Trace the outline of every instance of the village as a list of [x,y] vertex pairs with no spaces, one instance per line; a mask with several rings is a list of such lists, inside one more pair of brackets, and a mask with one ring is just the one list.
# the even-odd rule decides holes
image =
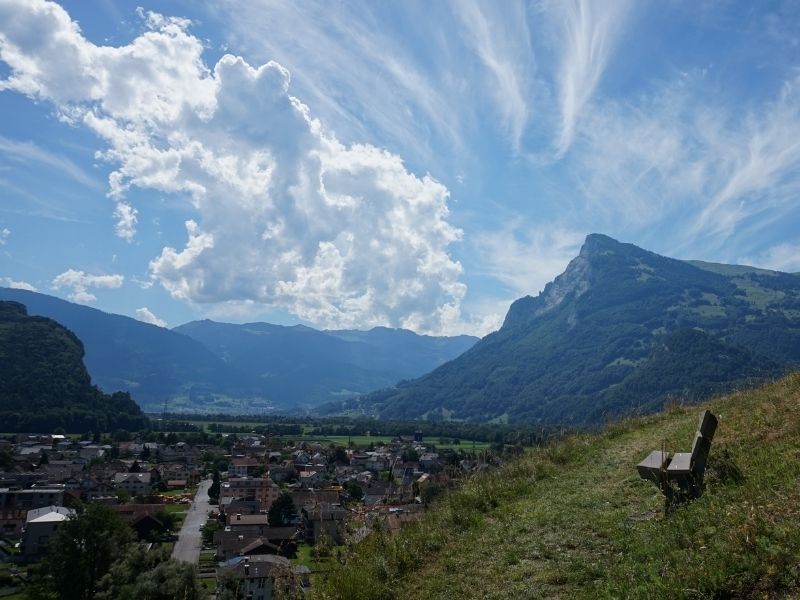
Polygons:
[[233,591],[233,597],[269,600],[278,586],[308,588],[345,547],[360,541],[376,526],[393,533],[421,517],[429,503],[456,486],[471,473],[499,463],[486,452],[473,452],[427,443],[418,432],[362,447],[276,439],[260,434],[218,435],[207,443],[176,441],[177,435],[163,441],[114,440],[109,437],[80,440],[57,434],[20,434],[0,441],[0,555],[6,580],[0,582],[10,593],[25,576],[27,567],[44,559],[48,543],[63,523],[89,502],[109,505],[132,528],[139,542],[149,549],[166,546],[174,559],[196,564],[204,587],[213,595],[224,589]]

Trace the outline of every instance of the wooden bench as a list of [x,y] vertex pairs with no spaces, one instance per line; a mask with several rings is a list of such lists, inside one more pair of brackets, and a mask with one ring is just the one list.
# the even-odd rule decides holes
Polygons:
[[667,509],[677,502],[698,498],[702,494],[704,473],[711,445],[719,420],[707,409],[700,416],[698,429],[694,437],[691,452],[670,453],[664,450],[655,450],[637,465],[637,471],[642,478],[652,481],[666,496]]

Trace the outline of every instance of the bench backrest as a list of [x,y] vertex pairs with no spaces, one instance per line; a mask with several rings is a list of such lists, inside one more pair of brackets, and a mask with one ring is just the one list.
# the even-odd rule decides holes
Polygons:
[[718,418],[706,409],[700,416],[698,428],[698,433],[708,440],[709,445],[713,439],[718,423]]
[[693,472],[701,477],[705,467],[713,438],[718,424],[718,419],[710,411],[706,410],[700,416],[698,431],[696,432],[692,448],[691,464],[693,465]]

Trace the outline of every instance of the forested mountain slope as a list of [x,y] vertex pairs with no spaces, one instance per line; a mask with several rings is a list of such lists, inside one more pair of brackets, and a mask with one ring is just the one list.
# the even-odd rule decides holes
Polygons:
[[593,233],[567,268],[536,297],[523,297],[512,304],[501,329],[487,336],[461,356],[421,378],[368,396],[343,408],[375,412],[386,418],[439,418],[587,424],[639,410],[655,411],[668,399],[695,401],[712,394],[773,377],[800,363],[800,276],[744,267],[685,262],[666,257]]
[[136,431],[147,427],[147,419],[127,393],[104,394],[93,385],[83,362],[83,345],[74,333],[49,318],[28,316],[25,307],[18,303],[0,301],[0,420],[3,431],[40,431],[49,432],[58,427],[71,431],[111,431],[120,428]]

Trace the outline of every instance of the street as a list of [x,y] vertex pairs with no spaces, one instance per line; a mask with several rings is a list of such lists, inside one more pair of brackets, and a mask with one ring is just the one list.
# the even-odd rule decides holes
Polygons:
[[184,521],[172,553],[172,558],[178,560],[195,564],[199,563],[199,558],[202,545],[202,538],[200,528],[205,524],[210,507],[209,502],[208,490],[211,485],[211,480],[207,479],[201,482]]

